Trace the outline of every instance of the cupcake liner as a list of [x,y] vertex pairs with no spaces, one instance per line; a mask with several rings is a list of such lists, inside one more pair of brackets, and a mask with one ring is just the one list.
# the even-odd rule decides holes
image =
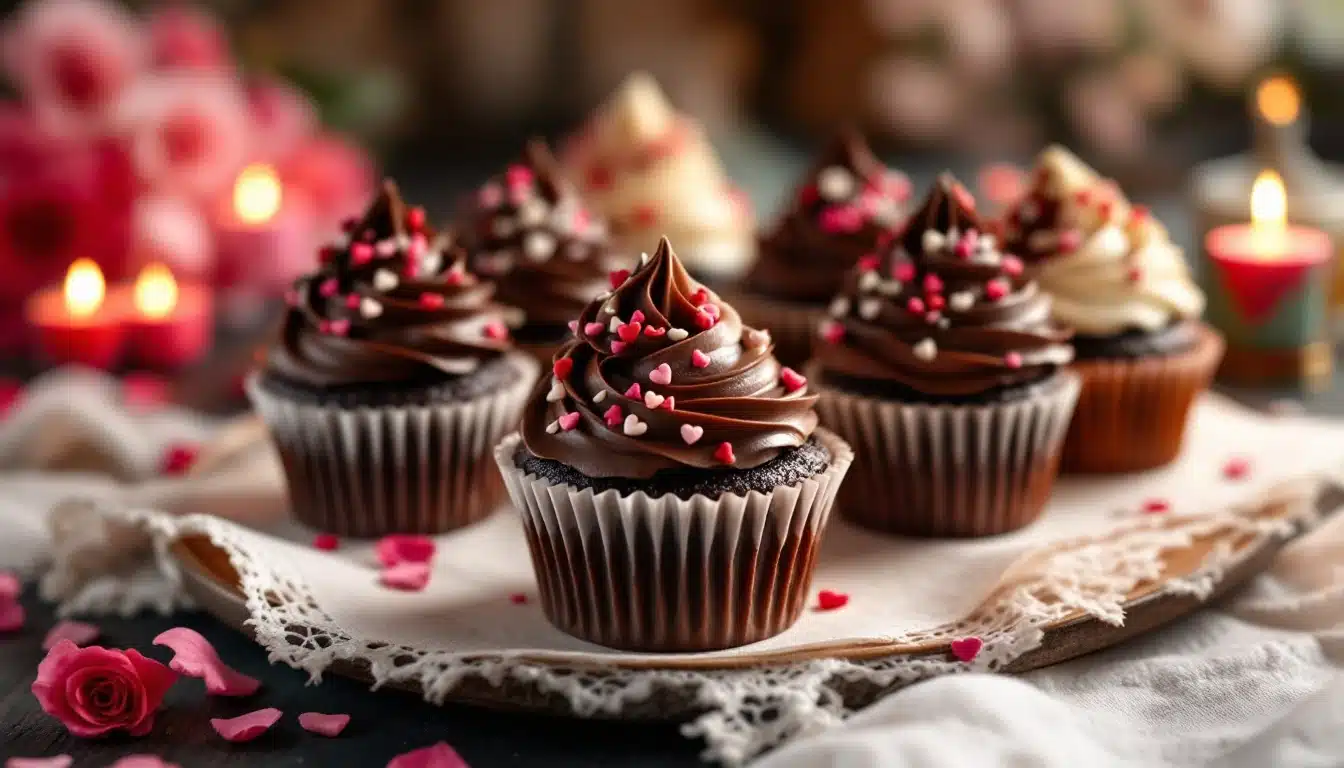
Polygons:
[[724,296],[737,310],[744,321],[750,327],[768,330],[774,340],[776,357],[785,365],[801,368],[811,356],[813,340],[820,323],[826,316],[827,307],[773,299],[753,294],[729,292]]
[[521,438],[515,433],[501,442],[494,452],[515,505],[520,509],[544,612],[555,627],[580,639],[619,649],[652,652],[706,651],[744,645],[778,634],[792,625],[803,611],[822,535],[837,491],[854,456],[848,445],[829,431],[817,430],[814,435],[834,456],[826,470],[793,486],[776,488],[769,493],[724,494],[715,500],[699,494],[684,500],[671,493],[651,498],[641,491],[623,496],[613,489],[599,493],[553,483],[515,466]]
[[260,384],[257,373],[248,378],[247,392],[271,432],[285,471],[293,514],[299,521],[318,530],[351,537],[374,537],[392,533],[439,533],[464,526],[487,516],[504,502],[504,488],[490,455],[490,448],[506,433],[516,428],[522,407],[537,375],[537,365],[525,355],[513,352],[507,360],[518,372],[509,385],[487,396],[463,402],[379,407],[299,403],[272,392]]
[[[1000,403],[965,405],[903,403],[823,388],[817,408],[822,424],[853,444],[857,457],[850,478],[842,488],[837,503],[842,516],[863,526],[890,533],[919,536],[966,537],[990,535],[1014,530],[1035,521],[1045,505],[1056,476],[1062,444],[1081,385],[1079,376],[1063,371],[1062,380],[1041,393],[1019,400]],[[822,380],[813,369],[811,380]]]
[[1208,387],[1224,351],[1224,340],[1209,327],[1200,324],[1198,343],[1189,351],[1177,355],[1108,360],[1096,359],[1080,361],[1071,366],[1083,379],[1082,392],[1065,443],[1061,467],[1067,472],[1125,472],[1145,470],[1169,464],[1180,452],[1189,412],[1196,398]]

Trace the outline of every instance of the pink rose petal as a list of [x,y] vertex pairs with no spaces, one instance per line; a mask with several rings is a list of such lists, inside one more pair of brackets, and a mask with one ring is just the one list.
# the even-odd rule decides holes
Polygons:
[[44,651],[48,651],[62,640],[68,640],[79,646],[86,646],[98,638],[101,633],[99,626],[88,623],[76,621],[60,621],[49,630],[42,643],[41,647]]
[[48,757],[11,757],[6,760],[5,768],[69,768],[73,763],[73,756],[63,754],[58,756]]
[[181,768],[178,764],[166,762],[156,755],[141,754],[124,757],[112,764],[109,768]]
[[24,627],[26,620],[26,613],[24,608],[16,599],[0,601],[0,633],[7,633],[17,631]]
[[471,768],[453,748],[444,742],[440,742],[435,745],[410,752],[395,757],[387,764],[386,768]]
[[330,737],[334,737],[340,734],[348,724],[351,718],[349,714],[326,714],[313,712],[299,714],[298,721],[301,727],[307,731]]
[[388,568],[403,563],[427,563],[433,558],[437,546],[431,538],[422,535],[400,534],[392,534],[382,538],[377,542],[375,552],[380,563]]
[[384,569],[380,575],[380,583],[390,588],[406,591],[422,591],[428,583],[431,573],[430,566],[426,563],[402,563]]
[[260,681],[240,673],[224,664],[209,641],[193,630],[181,626],[162,633],[153,640],[154,644],[170,648],[175,654],[169,664],[170,668],[186,676],[204,679],[208,693],[227,696],[247,696],[256,692],[260,686]]
[[21,591],[21,583],[16,574],[6,571],[0,571],[0,600],[13,600],[17,598]]
[[210,722],[215,731],[230,742],[245,742],[253,740],[265,733],[282,717],[282,712],[275,708],[265,708],[230,719],[214,718]]

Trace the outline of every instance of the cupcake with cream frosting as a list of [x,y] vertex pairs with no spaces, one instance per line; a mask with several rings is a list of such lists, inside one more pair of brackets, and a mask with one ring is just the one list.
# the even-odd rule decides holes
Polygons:
[[754,220],[747,198],[730,184],[703,129],[689,117],[676,113],[655,81],[642,71],[631,75],[568,144],[562,160],[592,206],[609,222],[617,249],[627,253],[648,252],[663,235],[675,242],[691,272],[716,282],[740,276],[755,255]]
[[1068,332],[1050,320],[1050,299],[1025,273],[1021,261],[1001,251],[976,214],[972,197],[952,176],[944,174],[889,248],[863,259],[847,276],[821,329],[808,375],[823,388],[818,408],[822,424],[855,445],[857,459],[838,501],[842,515],[867,527],[890,533],[930,536],[980,536],[1013,530],[1034,521],[1044,507],[1056,477],[1063,440],[1079,390],[1079,376],[1064,369],[1073,357]]
[[557,352],[550,373],[531,395],[519,431],[499,445],[495,454],[515,503],[520,509],[546,615],[560,630],[603,645],[642,651],[699,651],[743,645],[781,632],[797,619],[806,601],[810,578],[834,496],[854,455],[845,442],[817,426],[816,399],[806,379],[774,358],[769,333],[745,326],[733,307],[691,278],[664,238],[652,256],[635,264],[614,291],[597,298],[578,316],[579,335]]
[[1131,204],[1113,183],[1102,179],[1067,150],[1052,146],[1039,156],[1029,192],[1007,212],[1000,227],[1008,249],[1021,254],[1042,288],[1052,296],[1054,318],[1075,329],[1076,370],[1083,376],[1084,387],[1065,449],[1064,466],[1067,470],[1102,472],[1143,470],[1167,464],[1179,454],[1189,410],[1197,396],[1207,388],[1221,357],[1224,342],[1200,319],[1205,302],[1180,249],[1146,208]]
[[341,535],[376,536],[394,532],[438,533],[479,520],[503,502],[503,488],[488,449],[512,427],[539,368],[530,358],[512,349],[506,322],[508,310],[493,300],[494,287],[466,270],[464,253],[430,227],[422,209],[405,206],[394,184],[387,181],[377,199],[340,242],[323,248],[319,267],[295,281],[279,337],[270,347],[261,370],[248,379],[248,393],[271,432],[283,464],[295,517],[316,529]]

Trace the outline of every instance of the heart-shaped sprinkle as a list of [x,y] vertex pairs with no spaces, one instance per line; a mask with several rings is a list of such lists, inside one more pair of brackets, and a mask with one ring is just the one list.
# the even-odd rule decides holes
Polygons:
[[1018,257],[1010,255],[1006,255],[1002,258],[1001,267],[1006,275],[1017,276],[1022,274],[1024,270],[1023,262]]
[[618,340],[612,340],[610,343],[612,354],[618,355],[621,354],[626,347],[628,343]]
[[639,336],[642,329],[642,324],[638,322],[633,321],[619,326],[616,331],[621,340],[627,343],[633,343]]
[[1007,281],[996,278],[987,282],[985,286],[985,297],[991,301],[997,301],[1009,294],[1009,286]]
[[559,378],[552,377],[550,388],[546,397],[547,402],[558,402],[564,398],[566,393],[563,383]]
[[791,392],[797,391],[805,387],[807,383],[807,379],[793,369],[788,367],[781,368],[780,377],[781,381],[786,391]]
[[668,396],[665,401],[661,406],[662,409],[671,411],[675,409],[675,398],[672,396]]
[[385,568],[380,573],[379,583],[389,588],[401,591],[421,591],[427,586],[431,573],[431,566],[427,563],[412,563],[408,562]]
[[358,307],[361,301],[361,297],[358,294],[352,293],[345,296],[345,305],[347,308],[354,309]]
[[423,308],[434,309],[442,308],[445,303],[445,299],[441,294],[430,292],[424,292],[419,297],[419,303]]
[[1022,368],[1022,355],[1017,352],[1009,352],[1003,356],[1003,364],[1011,368]]
[[947,239],[945,235],[935,230],[930,229],[923,232],[921,244],[925,252],[935,252],[940,251],[945,247]]
[[623,412],[619,405],[612,405],[604,414],[604,422],[610,427],[614,427],[620,425],[623,420]]
[[508,338],[508,329],[502,322],[493,321],[483,325],[483,335],[487,338],[493,340],[502,340]]
[[829,590],[821,590],[818,594],[818,602],[815,610],[820,611],[830,611],[838,609],[844,606],[848,603],[850,598],[848,594]]
[[764,348],[770,342],[771,338],[768,331],[755,329],[747,329],[744,334],[744,339],[748,347],[754,349]]
[[553,362],[553,374],[560,379],[566,379],[572,371],[574,363],[573,359],[569,357],[563,357]]
[[709,366],[711,362],[710,358],[700,350],[692,350],[691,359],[692,365],[697,368],[705,368]]
[[839,344],[845,337],[845,328],[843,324],[833,321],[827,321],[821,325],[821,337],[830,344]]
[[848,314],[851,307],[851,303],[849,299],[843,296],[836,296],[829,305],[829,314],[834,317],[838,318],[842,318]]
[[384,269],[378,269],[373,276],[373,284],[376,289],[382,292],[390,291],[396,288],[399,283],[399,279],[394,272]]
[[613,315],[610,319],[607,328],[608,331],[612,333],[617,333],[619,328],[625,323],[619,316]]
[[651,338],[659,338],[666,335],[667,331],[666,329],[658,326],[650,325],[644,327],[644,335]]
[[374,246],[365,242],[358,242],[351,245],[349,249],[351,263],[355,266],[361,266],[372,261],[376,254]]
[[724,441],[715,450],[713,455],[716,460],[726,465],[730,465],[734,464],[736,460],[731,443]]
[[861,318],[871,321],[876,319],[881,313],[882,303],[880,299],[870,298],[865,298],[859,302],[858,312]]
[[694,445],[703,435],[704,431],[703,427],[689,424],[682,424],[680,428],[680,436],[687,445]]
[[937,347],[935,342],[930,338],[925,338],[913,346],[913,354],[919,359],[925,361],[933,360],[936,356],[937,352]]
[[649,379],[652,383],[665,386],[670,384],[672,380],[672,372],[669,363],[662,363],[649,373]]
[[334,278],[327,278],[320,283],[318,291],[320,296],[327,298],[334,296],[338,291],[338,281]]
[[383,312],[383,305],[375,299],[364,297],[360,303],[360,310],[361,314],[364,318],[371,319],[379,317]]
[[629,436],[637,437],[642,435],[648,431],[648,423],[640,420],[637,415],[632,413],[626,416],[623,425],[623,433]]
[[721,311],[718,305],[710,303],[702,305],[699,309],[699,311],[709,315],[717,320],[717,319],[721,317]]
[[347,336],[350,328],[350,321],[345,319],[340,320],[324,321],[319,329],[328,334],[339,336]]
[[624,394],[627,398],[636,399],[640,399],[642,396],[642,390],[640,384],[637,382],[633,382]]
[[944,291],[944,284],[942,280],[938,275],[930,273],[925,275],[923,282],[923,288],[926,293],[938,293]]
[[1170,504],[1166,499],[1154,498],[1144,501],[1141,507],[1141,511],[1146,514],[1159,514],[1168,512],[1170,509]]
[[860,272],[857,282],[859,292],[868,293],[876,291],[881,285],[882,281],[879,275],[873,271]]
[[591,338],[599,337],[607,328],[600,322],[591,322],[585,324],[583,328],[584,335]]
[[666,398],[663,396],[651,390],[644,393],[643,399],[646,406],[651,409],[656,409],[663,404]]
[[856,265],[858,270],[865,272],[875,271],[880,267],[881,258],[875,254],[867,254],[859,258]]
[[936,311],[943,309],[946,304],[946,300],[942,294],[936,294],[927,297],[927,303],[929,310]]
[[613,291],[625,284],[625,281],[630,279],[630,270],[626,269],[617,269],[607,275],[607,279],[611,281],[611,288]]
[[1243,457],[1235,457],[1230,459],[1224,464],[1222,472],[1224,477],[1230,480],[1239,480],[1244,478],[1249,474],[1250,468],[1250,461]]
[[975,302],[974,295],[968,291],[961,291],[950,294],[947,300],[948,306],[952,309],[961,312],[966,311],[973,307]]
[[674,342],[678,342],[685,339],[689,336],[689,332],[684,329],[673,327],[667,330],[666,334],[668,339]]
[[913,263],[908,261],[903,261],[894,265],[892,269],[892,278],[901,282],[908,282],[913,279],[916,273],[916,269]]
[[334,534],[328,533],[317,533],[313,539],[312,546],[321,551],[333,551],[339,549],[340,545],[340,538]]
[[953,655],[959,660],[963,662],[970,662],[978,655],[983,646],[983,641],[978,637],[972,637],[960,638],[951,642],[950,647]]
[[645,315],[642,311],[637,309],[631,315],[630,322],[635,323],[643,323],[645,319]]
[[707,312],[702,311],[698,311],[695,316],[695,322],[698,328],[703,330],[707,330],[713,327],[717,321],[716,317]]
[[557,419],[561,429],[565,431],[572,430],[579,422],[581,415],[578,411],[565,413]]
[[1082,239],[1081,231],[1070,229],[1060,233],[1058,238],[1057,247],[1060,253],[1068,254],[1074,251],[1081,245]]

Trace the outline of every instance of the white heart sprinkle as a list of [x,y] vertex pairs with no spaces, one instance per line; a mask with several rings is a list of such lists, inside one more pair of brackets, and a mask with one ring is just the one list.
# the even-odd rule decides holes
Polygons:
[[644,434],[648,429],[648,423],[642,421],[634,414],[628,414],[623,424],[623,433],[629,436],[639,436]]
[[865,271],[858,277],[858,287],[861,292],[871,292],[877,289],[881,283],[881,278],[876,271]]
[[680,428],[680,434],[684,442],[688,445],[692,445],[698,441],[703,435],[703,427],[689,424],[683,424]]
[[885,296],[892,297],[898,296],[903,290],[903,283],[898,280],[886,280],[879,285],[877,292]]
[[548,213],[548,205],[543,199],[534,197],[527,200],[518,208],[518,216],[521,223],[528,227],[534,227],[545,221]]
[[984,251],[995,250],[997,246],[997,239],[994,234],[985,233],[980,235],[977,241],[977,248]]
[[545,262],[551,258],[556,248],[556,239],[547,232],[531,232],[525,239],[523,246],[525,255],[534,262]]
[[546,428],[546,432],[549,434],[555,434],[559,431],[560,425],[558,420],[550,423]]
[[371,298],[365,297],[360,301],[360,310],[361,314],[364,318],[371,319],[380,316],[383,312],[383,305],[379,302]]
[[878,299],[864,299],[859,304],[858,312],[861,317],[866,320],[875,320],[881,312],[881,301]]
[[424,255],[420,261],[420,272],[424,274],[434,274],[438,273],[442,266],[442,254],[437,251],[429,251]]
[[951,244],[955,244],[960,237],[960,230],[956,227],[949,227],[946,233],[946,243]]
[[846,200],[854,193],[856,184],[854,177],[847,169],[837,166],[831,166],[824,168],[817,176],[817,191],[825,200],[834,201]]
[[397,245],[395,239],[385,239],[378,241],[375,245],[375,252],[380,257],[386,258],[395,255],[397,251]]
[[672,327],[667,330],[666,335],[669,340],[676,342],[686,339],[690,333],[684,329]]
[[608,326],[608,331],[611,333],[616,333],[618,329],[623,323],[622,319],[617,315],[613,315],[610,319]]
[[505,217],[498,217],[493,220],[491,226],[492,233],[499,238],[507,238],[514,234],[516,227],[515,223],[512,219]]
[[757,349],[765,347],[769,342],[771,337],[768,331],[756,329],[747,329],[745,336],[746,345],[750,348]]
[[922,238],[922,245],[925,252],[931,252],[940,251],[945,247],[946,239],[942,233],[930,229],[924,231]]
[[594,403],[601,403],[606,399],[607,395],[607,391],[604,389],[598,391],[592,398]]
[[565,395],[565,389],[563,384],[558,377],[552,377],[550,389],[546,397],[547,402],[557,402],[563,399]]
[[399,279],[394,272],[383,269],[378,269],[373,276],[373,285],[378,291],[383,292],[394,290],[399,285]]
[[917,358],[926,361],[931,361],[936,357],[937,351],[936,343],[930,338],[925,338],[913,347],[913,352]]
[[644,393],[644,404],[650,409],[655,409],[662,405],[666,398],[665,397],[651,390]]
[[672,374],[670,365],[666,363],[662,363],[649,373],[649,379],[652,383],[665,386],[671,383],[672,379]]
[[948,297],[948,306],[952,309],[958,311],[966,311],[973,307],[975,302],[974,295],[968,291],[961,291],[952,293]]

